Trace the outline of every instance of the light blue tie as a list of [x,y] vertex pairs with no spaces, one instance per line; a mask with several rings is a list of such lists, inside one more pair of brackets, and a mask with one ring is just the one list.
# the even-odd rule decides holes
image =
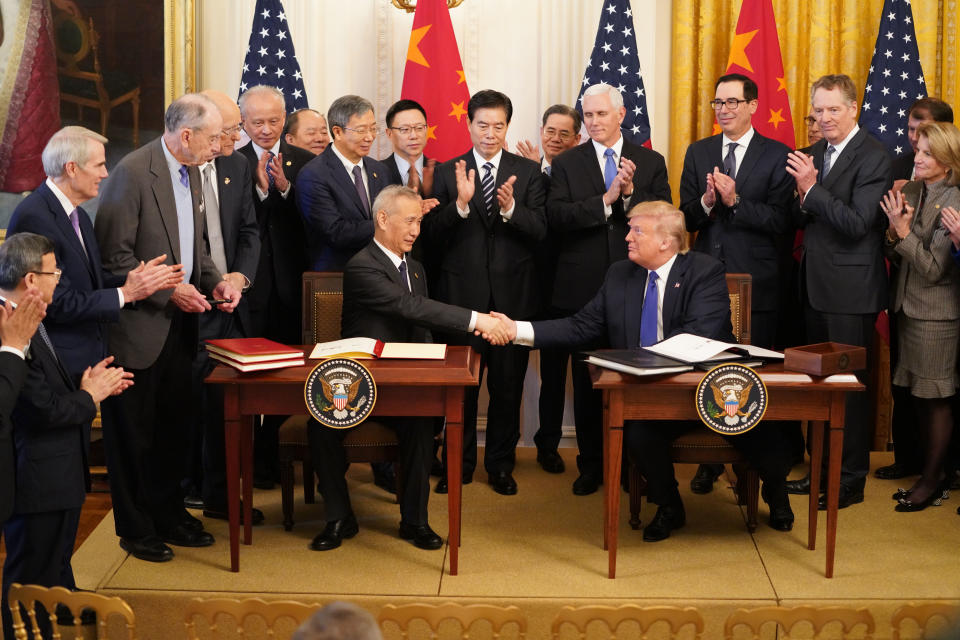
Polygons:
[[188,170],[187,165],[181,165],[179,170],[180,178],[180,182],[185,188],[190,189]]
[[646,291],[643,302],[641,314],[641,321],[640,338],[642,347],[650,346],[658,342],[658,306],[659,300],[657,283],[658,277],[656,271],[650,271]]
[[606,158],[605,162],[604,175],[605,186],[608,191],[617,174],[618,170],[614,158],[615,153],[612,148],[608,148],[604,153]]

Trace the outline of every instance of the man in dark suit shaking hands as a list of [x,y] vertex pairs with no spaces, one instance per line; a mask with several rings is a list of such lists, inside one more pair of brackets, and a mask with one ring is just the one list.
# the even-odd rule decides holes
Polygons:
[[[374,203],[376,233],[372,241],[351,258],[344,271],[342,333],[343,337],[371,337],[384,341],[407,342],[432,342],[431,329],[449,332],[495,332],[499,323],[489,315],[428,299],[426,276],[422,265],[408,255],[419,233],[423,216],[420,197],[410,188],[392,185],[381,191]],[[424,549],[438,549],[443,543],[429,526],[427,518],[430,467],[433,456],[433,420],[418,418],[402,418],[383,421],[397,431],[400,447],[400,464],[403,470],[403,485],[398,487],[401,516],[399,536]],[[344,475],[347,467],[342,441],[346,431],[326,427],[311,419],[308,429],[309,440],[319,479],[319,488],[324,500],[327,523],[323,531],[314,538],[310,548],[320,551],[334,549],[346,538],[354,536],[359,529],[351,504]]]
[[[883,237],[886,220],[878,204],[892,184],[891,159],[883,144],[857,125],[857,89],[847,75],[826,75],[814,82],[811,91],[813,111],[824,137],[812,146],[789,154],[787,171],[794,178],[798,195],[793,211],[797,224],[804,227],[801,289],[807,343],[831,341],[866,347],[870,369],[875,318],[887,305],[887,276],[883,256]],[[839,507],[844,508],[863,501],[863,489],[868,471],[871,439],[869,393],[854,393],[847,396]],[[789,483],[788,489],[797,493],[809,493],[808,478]],[[819,508],[826,509],[825,496],[821,496]],[[822,476],[828,462],[825,456]]]
[[[649,200],[672,200],[664,159],[659,153],[631,143],[622,135],[620,127],[626,113],[622,97],[616,88],[605,83],[588,87],[582,98],[583,118],[590,140],[556,157],[551,166],[552,179],[546,209],[551,238],[555,238],[557,257],[550,311],[552,317],[563,317],[576,312],[596,294],[610,265],[627,257],[624,238],[627,232],[626,212],[635,204]],[[587,495],[596,492],[602,478],[601,394],[593,390],[586,366],[574,356],[572,368],[576,431],[579,452],[577,463],[580,474],[573,484],[574,495]],[[547,355],[546,366],[554,371],[565,366],[572,353],[553,351]],[[558,432],[560,417],[541,416],[541,430]],[[538,443],[538,457],[542,463],[556,457],[555,445],[552,451]]]
[[[436,297],[444,302],[482,311],[497,310],[517,318],[531,318],[540,308],[535,253],[538,244],[546,237],[543,184],[538,164],[503,149],[513,105],[505,94],[488,89],[473,94],[467,106],[468,127],[474,148],[459,157],[442,164],[436,171],[433,196],[440,202],[424,220],[430,247],[443,247]],[[519,416],[523,382],[528,360],[528,348],[512,345],[492,347],[477,339],[473,344],[481,354],[481,374],[486,369],[490,402],[488,407],[484,466],[493,490],[504,495],[514,495],[518,488],[512,474],[519,435]],[[471,388],[466,391],[464,414],[464,482],[470,482],[476,465],[476,417],[479,388]],[[446,490],[446,483],[442,478],[437,491]]]
[[[729,74],[719,78],[715,85],[715,97],[710,103],[722,133],[692,143],[687,149],[680,186],[681,207],[688,230],[698,232],[694,249],[713,256],[723,262],[728,273],[749,273],[752,277],[752,306],[751,343],[766,348],[773,348],[779,307],[779,271],[777,241],[790,227],[789,209],[793,198],[794,182],[785,169],[786,157],[790,150],[786,145],[761,135],[752,128],[752,116],[758,109],[758,87],[753,80],[740,74]],[[712,491],[714,479],[722,472],[722,465],[701,465],[690,485],[695,494]]]

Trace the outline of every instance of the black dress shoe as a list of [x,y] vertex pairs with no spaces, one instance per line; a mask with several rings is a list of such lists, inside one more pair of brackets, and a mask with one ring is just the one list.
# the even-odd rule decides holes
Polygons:
[[[223,520],[229,520],[229,514],[226,508],[220,509],[204,509],[202,513],[205,518],[209,518]],[[260,509],[253,507],[251,509],[252,526],[256,526],[262,524],[264,520],[264,514]],[[243,510],[241,504],[240,517],[240,524],[243,525]]]
[[593,494],[598,490],[601,480],[596,474],[590,473],[581,473],[573,483],[572,490],[574,495],[583,496]]
[[203,531],[203,522],[199,519],[184,511],[182,515],[181,524],[188,529],[194,531]]
[[389,493],[393,494],[397,494],[396,475],[391,465],[384,465],[380,467],[374,467],[374,484]]
[[[856,489],[842,483],[839,488],[839,497],[838,508],[843,509],[854,504],[862,503],[864,500],[863,488]],[[827,510],[827,496],[824,494],[819,497],[818,510]]]
[[690,487],[692,492],[698,494],[708,494],[713,490],[713,486],[723,469],[723,465],[716,465],[700,464],[695,475],[690,482]]
[[794,515],[790,506],[788,494],[783,484],[776,483],[772,484],[765,482],[761,490],[761,495],[763,499],[768,505],[770,509],[770,514],[768,523],[771,528],[780,531],[788,531],[792,530],[794,519]]
[[171,530],[161,533],[160,537],[164,542],[175,546],[190,547],[206,547],[215,544],[215,539],[210,533],[203,530],[196,531],[182,524]]
[[174,556],[173,552],[158,536],[148,536],[146,537],[137,539],[125,538],[120,538],[120,544],[121,548],[140,560],[155,562],[165,562],[171,560]]
[[489,474],[488,481],[494,491],[502,495],[513,495],[517,494],[517,484],[509,471],[501,471],[494,474]]
[[359,528],[355,516],[351,514],[347,517],[340,520],[328,521],[322,532],[315,536],[310,545],[310,549],[320,551],[331,550],[341,546],[342,540],[351,538],[358,534]]
[[427,550],[433,550],[440,549],[443,545],[443,541],[441,537],[432,530],[428,524],[422,525],[413,525],[405,523],[401,521],[399,529],[399,537],[405,540],[412,541],[416,547]]
[[[438,481],[434,491],[439,494],[448,494],[448,484],[446,475],[446,471],[444,471],[441,477]],[[461,479],[461,485],[467,485],[472,483],[472,473],[468,474],[465,473]]]
[[184,507],[190,509],[204,509],[204,503],[202,497],[196,494],[189,494],[184,496]]
[[643,535],[643,540],[647,542],[654,542],[663,540],[669,537],[672,530],[682,527],[685,523],[685,511],[682,502],[678,500],[676,503],[658,506],[654,519],[644,528]]
[[920,471],[909,468],[906,464],[896,462],[890,465],[880,467],[876,469],[874,475],[880,479],[899,479],[913,475],[917,475]]
[[[787,494],[804,495],[809,495],[811,486],[810,477],[811,476],[807,475],[798,480],[786,481],[785,485]],[[822,494],[825,490],[826,482],[821,481],[819,489]]]
[[929,506],[940,506],[942,503],[942,492],[936,490],[925,500],[918,502],[911,501],[908,497],[899,499],[898,503],[895,507],[895,511],[900,512],[911,512],[923,510]]
[[537,461],[544,471],[554,474],[559,474],[565,472],[565,464],[562,458],[559,454],[557,450],[548,451],[538,451],[537,456]]

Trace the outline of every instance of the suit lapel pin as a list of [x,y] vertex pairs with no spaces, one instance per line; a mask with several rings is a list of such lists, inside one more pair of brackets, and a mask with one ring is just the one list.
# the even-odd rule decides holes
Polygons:
[[373,176],[375,178],[377,178],[377,175],[374,171]]
[[414,278],[419,279],[419,275],[418,273],[414,273]]
[[229,185],[230,183],[230,179],[229,177],[225,177],[224,179],[224,183],[225,185]]
[[287,167],[292,166],[292,161],[288,160],[285,163]]

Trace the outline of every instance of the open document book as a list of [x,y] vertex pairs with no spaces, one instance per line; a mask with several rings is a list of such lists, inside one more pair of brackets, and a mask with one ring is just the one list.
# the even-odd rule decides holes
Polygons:
[[385,359],[432,359],[441,360],[445,358],[446,344],[419,343],[383,342],[373,338],[358,337],[345,339],[317,344],[310,353],[309,359],[323,359],[337,357],[360,359],[380,358]]
[[736,362],[750,366],[758,366],[766,361],[782,360],[784,357],[782,353],[750,345],[743,345],[719,341],[688,334],[679,334],[648,347],[624,350],[601,350],[586,352],[586,361],[595,365],[639,376],[675,373],[691,370],[698,366],[712,366],[727,362]]

